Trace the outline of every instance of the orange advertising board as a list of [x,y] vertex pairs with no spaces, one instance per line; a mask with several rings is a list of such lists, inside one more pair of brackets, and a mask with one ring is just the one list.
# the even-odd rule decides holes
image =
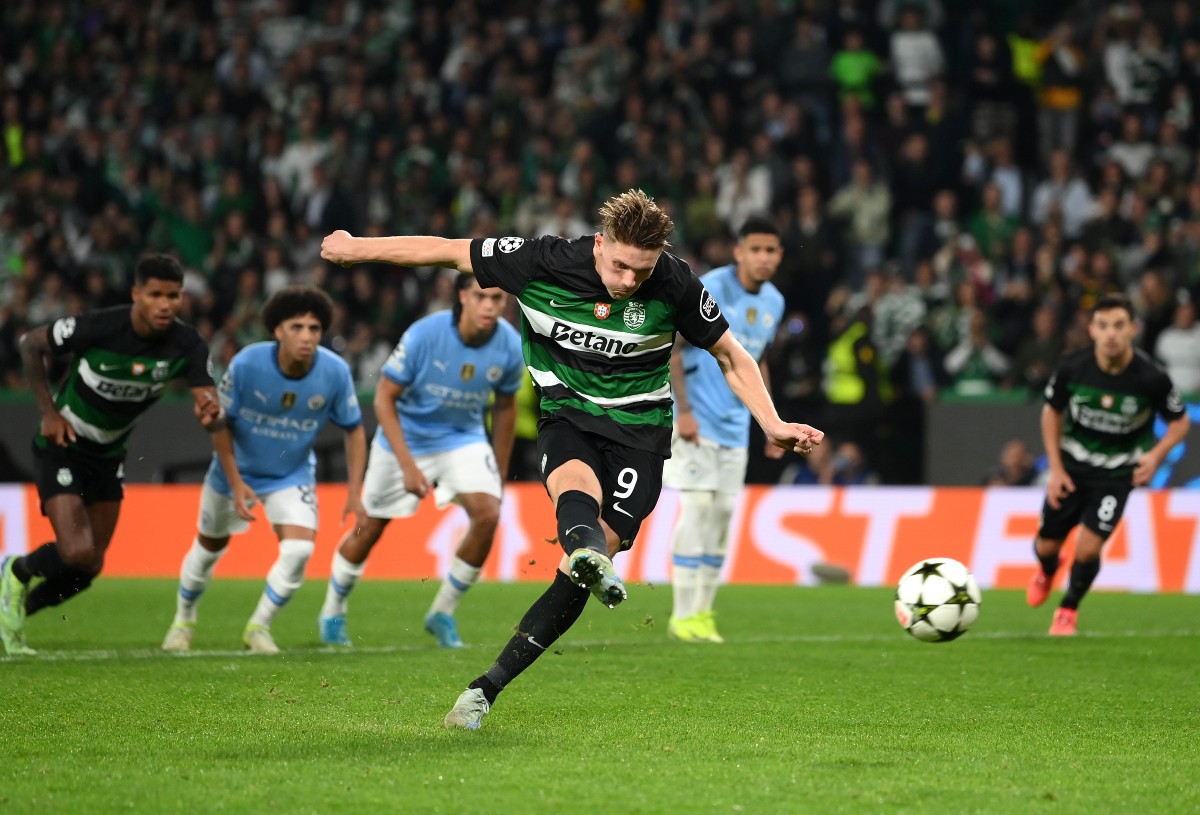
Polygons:
[[[917,559],[945,555],[969,564],[982,587],[1022,587],[1033,567],[1031,545],[1043,497],[1037,488],[862,488],[749,486],[742,492],[732,522],[725,576],[732,583],[808,584],[815,581],[810,568],[822,560],[846,566],[859,586],[890,585]],[[1129,499],[1124,519],[1107,547],[1097,589],[1200,593],[1200,489],[1157,490],[1136,490]],[[174,577],[194,535],[200,492],[199,485],[130,485],[105,569],[108,576]],[[497,539],[483,575],[490,580],[548,580],[562,552],[546,540],[555,536],[555,518],[541,485],[517,484],[507,486]],[[443,574],[466,526],[466,515],[456,506],[439,512],[428,500],[414,517],[392,522],[370,558],[366,575],[379,579],[422,579]],[[654,513],[646,520],[633,550],[618,557],[618,567],[627,581],[661,583],[669,581],[671,531],[678,513],[678,495],[666,489]],[[0,485],[0,552],[24,552],[53,537],[48,523],[40,513],[35,489],[26,485]],[[218,577],[263,577],[276,556],[277,541],[262,517],[247,534],[236,537],[215,571]],[[332,551],[345,525],[340,518],[346,488],[331,484],[318,487],[321,529],[308,571],[309,579],[327,578]]]

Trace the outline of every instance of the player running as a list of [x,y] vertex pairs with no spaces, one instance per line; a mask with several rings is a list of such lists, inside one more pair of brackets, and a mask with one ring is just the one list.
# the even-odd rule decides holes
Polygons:
[[[670,457],[664,468],[664,486],[680,490],[681,513],[672,538],[673,613],[668,623],[668,636],[687,642],[724,642],[716,627],[713,607],[728,542],[730,520],[747,472],[750,412],[729,387],[715,357],[694,346],[677,341],[670,367],[676,421]],[[768,218],[750,217],[739,230],[733,264],[714,269],[700,279],[715,299],[736,338],[760,367],[764,383],[770,382],[764,355],[784,314],[784,297],[770,281],[783,259],[779,228]],[[781,457],[785,450],[768,443],[765,454],[771,458]]]
[[246,531],[255,517],[251,509],[260,501],[279,540],[279,555],[267,575],[265,589],[242,635],[245,647],[256,653],[273,654],[280,652],[270,632],[271,621],[302,584],[306,564],[312,553],[318,524],[314,445],[318,433],[328,421],[344,430],[349,493],[341,517],[352,514],[360,527],[366,520],[360,497],[367,451],[362,416],[349,366],[340,356],[318,345],[332,318],[333,304],[327,293],[313,286],[291,286],[278,291],[265,303],[261,319],[274,340],[252,344],[236,353],[220,383],[220,398],[228,416],[226,429],[214,433],[214,455],[202,488],[197,534],[181,566],[176,615],[161,645],[166,651],[190,650],[197,619],[196,607],[231,536]]
[[556,508],[559,538],[565,554],[552,584],[528,611],[494,664],[462,693],[443,722],[447,727],[477,728],[500,692],[572,626],[583,611],[589,592],[610,608],[626,599],[626,591],[610,557],[631,546],[641,525],[660,497],[663,462],[670,453],[672,414],[669,374],[670,355],[676,332],[716,356],[734,393],[748,406],[771,442],[806,454],[824,435],[817,429],[779,419],[757,366],[734,337],[716,303],[684,262],[665,251],[674,223],[642,190],[631,190],[608,200],[600,210],[601,232],[574,240],[548,236],[530,240],[514,237],[461,240],[427,237],[355,238],[340,230],[324,238],[323,258],[342,264],[377,261],[409,266],[444,265],[475,273],[482,287],[496,286],[516,295],[521,310],[524,360],[541,395],[538,446],[543,482]]
[[[476,582],[492,546],[499,517],[503,478],[512,452],[516,412],[515,397],[523,378],[520,336],[502,317],[506,296],[499,288],[482,289],[471,275],[460,275],[456,283],[457,301],[452,311],[438,311],[411,324],[383,368],[373,403],[379,425],[371,449],[363,493],[367,522],[345,533],[334,556],[329,584],[318,625],[322,642],[333,645],[351,645],[346,629],[347,598],[364,571],[366,559],[391,519],[412,516],[425,496],[433,492],[439,508],[455,501],[466,511],[470,523],[424,620],[424,626],[443,648],[463,648],[454,614],[461,597]],[[482,416],[493,393],[493,444],[488,443]]]
[[[1039,565],[1027,589],[1027,603],[1034,607],[1044,604],[1059,566],[1059,553],[1070,530],[1080,524],[1067,590],[1054,615],[1048,634],[1066,637],[1077,633],[1077,608],[1100,571],[1101,550],[1121,519],[1128,495],[1135,486],[1147,485],[1170,450],[1185,438],[1189,428],[1189,417],[1167,374],[1151,358],[1132,345],[1138,330],[1131,304],[1124,295],[1101,296],[1092,309],[1089,333],[1095,345],[1066,357],[1046,387],[1040,428],[1049,465],[1049,481],[1034,549]],[[1167,422],[1165,434],[1156,443],[1153,432],[1156,413]]]
[[[223,417],[212,379],[208,346],[195,329],[176,318],[182,303],[183,270],[173,257],[154,255],[144,257],[136,264],[131,306],[116,306],[58,320],[25,333],[19,342],[25,372],[42,416],[33,442],[37,484],[42,510],[54,529],[55,539],[24,556],[7,558],[0,566],[0,637],[9,656],[33,654],[24,634],[25,616],[59,604],[88,588],[100,572],[120,514],[128,439],[139,417],[159,399],[172,379],[183,378],[192,392],[196,419],[211,432],[223,426]],[[73,355],[68,376],[56,394],[50,395],[45,357]],[[43,581],[29,590],[34,577]]]

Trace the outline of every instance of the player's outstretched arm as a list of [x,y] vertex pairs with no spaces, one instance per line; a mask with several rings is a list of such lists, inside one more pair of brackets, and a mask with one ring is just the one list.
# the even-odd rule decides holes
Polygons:
[[808,425],[784,422],[778,415],[765,384],[759,366],[738,341],[731,331],[727,330],[708,350],[716,359],[732,391],[744,403],[763,430],[769,443],[787,450],[792,450],[803,455],[810,453],[814,445],[820,444],[824,437],[823,432]]
[[21,336],[18,343],[25,377],[34,395],[41,419],[40,433],[58,446],[66,446],[67,442],[76,440],[76,432],[56,408],[49,386],[45,360],[51,353],[48,326],[43,325],[30,330]]
[[374,238],[354,237],[344,230],[337,230],[324,238],[321,249],[321,257],[326,260],[344,266],[367,262],[380,262],[403,266],[428,266],[433,265],[456,269],[461,272],[473,273],[470,255],[470,239],[452,239],[430,236],[399,236]]

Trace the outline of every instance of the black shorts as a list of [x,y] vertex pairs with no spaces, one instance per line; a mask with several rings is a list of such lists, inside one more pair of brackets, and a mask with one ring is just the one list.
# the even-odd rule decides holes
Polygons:
[[664,457],[654,453],[629,447],[607,438],[581,430],[565,420],[550,416],[539,420],[537,439],[539,468],[544,485],[548,475],[567,461],[579,459],[596,473],[605,496],[601,508],[601,518],[619,537],[622,551],[630,548],[643,522],[657,504],[661,492]]
[[51,498],[63,494],[78,495],[86,506],[101,502],[123,500],[123,482],[124,478],[123,457],[103,458],[92,456],[50,443],[44,449],[35,443],[33,447],[35,480],[43,510],[46,502]]
[[1038,536],[1055,541],[1064,539],[1075,525],[1081,524],[1095,533],[1103,540],[1107,540],[1121,519],[1128,497],[1133,488],[1131,475],[1119,478],[1105,477],[1093,477],[1071,474],[1076,490],[1062,500],[1058,509],[1051,508],[1048,502],[1044,502]]

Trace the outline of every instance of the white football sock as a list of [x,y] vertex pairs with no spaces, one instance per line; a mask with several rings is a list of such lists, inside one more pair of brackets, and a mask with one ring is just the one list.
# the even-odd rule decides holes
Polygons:
[[280,541],[278,558],[268,572],[265,589],[249,622],[269,627],[275,615],[288,601],[302,583],[306,564],[314,549],[314,542],[309,540],[295,539],[284,539]]
[[709,517],[709,528],[705,537],[705,550],[701,557],[698,586],[694,613],[707,613],[712,612],[728,545],[729,526],[737,498],[737,494],[717,492],[712,504]]
[[701,559],[705,548],[704,539],[708,532],[710,508],[713,500],[713,493],[708,491],[684,490],[680,497],[680,515],[672,539],[672,573],[673,605],[672,618],[684,619],[695,614],[701,570]]
[[353,563],[341,555],[340,551],[335,551],[331,566],[331,574],[327,589],[325,601],[321,612],[322,616],[336,616],[345,614],[347,610],[348,597],[365,570],[365,562],[358,564]]
[[449,615],[453,615],[460,599],[478,580],[482,567],[469,564],[456,556],[429,609],[429,613],[441,612]]
[[181,565],[175,622],[184,623],[195,623],[197,617],[196,606],[201,596],[211,581],[213,569],[224,551],[212,552],[201,545],[198,539],[194,539],[193,543]]

